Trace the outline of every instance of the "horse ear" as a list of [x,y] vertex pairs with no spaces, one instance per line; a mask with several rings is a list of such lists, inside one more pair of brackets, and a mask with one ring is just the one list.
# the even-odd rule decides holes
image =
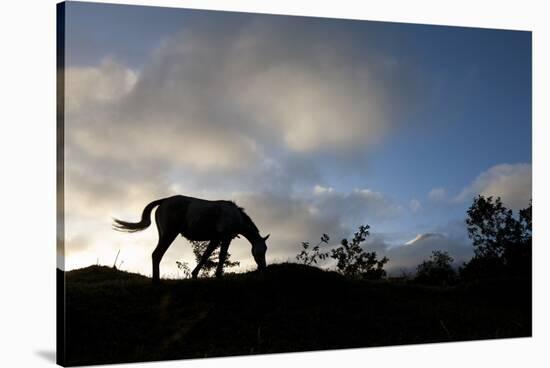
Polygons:
[[268,236],[263,237],[264,242],[265,241],[269,238],[270,234],[266,235]]

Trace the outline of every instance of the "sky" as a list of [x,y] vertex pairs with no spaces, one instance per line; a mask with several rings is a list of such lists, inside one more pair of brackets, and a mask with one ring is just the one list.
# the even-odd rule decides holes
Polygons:
[[[209,199],[230,199],[246,209],[264,236],[269,233],[267,263],[294,260],[302,241],[316,242],[326,232],[332,239],[324,248],[327,252],[365,223],[372,229],[364,248],[391,259],[385,268],[395,274],[413,269],[434,250],[447,250],[457,266],[471,257],[473,250],[464,225],[465,213],[476,194],[500,196],[507,206],[515,210],[526,207],[531,197],[532,176],[531,79],[531,32],[192,10],[168,8],[67,2],[65,30],[65,213],[64,270],[99,264],[112,265],[119,250],[118,267],[150,275],[151,254],[158,238],[154,225],[139,234],[117,233],[111,227],[113,217],[137,222],[146,203],[177,193]],[[179,237],[165,254],[160,271],[166,277],[178,277],[177,260],[195,264],[188,241]],[[241,261],[240,272],[255,266],[245,239],[235,239],[230,248],[233,260]],[[322,267],[333,267],[329,259]]]

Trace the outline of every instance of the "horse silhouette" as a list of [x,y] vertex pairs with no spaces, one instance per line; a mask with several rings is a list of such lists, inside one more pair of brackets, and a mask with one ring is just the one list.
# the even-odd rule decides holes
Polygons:
[[257,227],[243,209],[231,201],[221,200],[214,201],[179,195],[170,197],[153,201],[144,208],[140,222],[135,223],[114,219],[115,224],[113,226],[115,230],[127,232],[136,232],[146,229],[151,223],[150,215],[153,209],[158,206],[155,215],[155,219],[159,236],[158,244],[152,254],[152,278],[154,283],[159,281],[159,269],[162,258],[169,247],[179,234],[191,241],[209,241],[207,248],[196,267],[192,272],[192,277],[197,278],[200,270],[216,248],[220,245],[219,260],[216,272],[216,277],[221,277],[223,273],[223,266],[231,241],[239,235],[243,235],[252,245],[252,254],[259,270],[266,268],[265,254],[267,250],[266,241],[270,235],[262,237]]

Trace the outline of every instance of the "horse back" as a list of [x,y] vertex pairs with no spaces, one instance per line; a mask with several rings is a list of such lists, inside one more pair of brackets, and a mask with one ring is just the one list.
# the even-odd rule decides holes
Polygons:
[[221,200],[215,201],[206,200],[190,197],[182,197],[181,204],[184,208],[184,214],[181,225],[181,234],[189,240],[206,240],[232,238],[237,235],[242,221],[239,207],[234,202]]

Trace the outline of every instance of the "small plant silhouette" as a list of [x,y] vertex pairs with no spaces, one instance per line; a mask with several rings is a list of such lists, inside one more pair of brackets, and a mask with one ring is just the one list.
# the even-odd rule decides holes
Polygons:
[[184,261],[180,262],[181,261],[176,261],[176,264],[180,272],[181,270],[182,272],[184,280],[185,279],[191,278],[191,268],[190,268],[188,263]]
[[302,250],[296,257],[299,263],[307,265],[317,264],[319,260],[324,260],[329,257],[329,252],[320,252],[319,248],[322,243],[328,244],[328,242],[330,239],[329,235],[324,233],[320,239],[320,242],[310,249],[310,245],[311,246],[309,242],[302,242]]
[[370,225],[361,225],[350,241],[346,239],[342,239],[341,246],[335,249],[331,250],[331,257],[337,261],[337,269],[341,274],[352,277],[361,277],[371,279],[380,279],[387,274],[383,268],[389,259],[385,257],[379,260],[377,256],[376,252],[366,252],[361,246],[369,234]]

